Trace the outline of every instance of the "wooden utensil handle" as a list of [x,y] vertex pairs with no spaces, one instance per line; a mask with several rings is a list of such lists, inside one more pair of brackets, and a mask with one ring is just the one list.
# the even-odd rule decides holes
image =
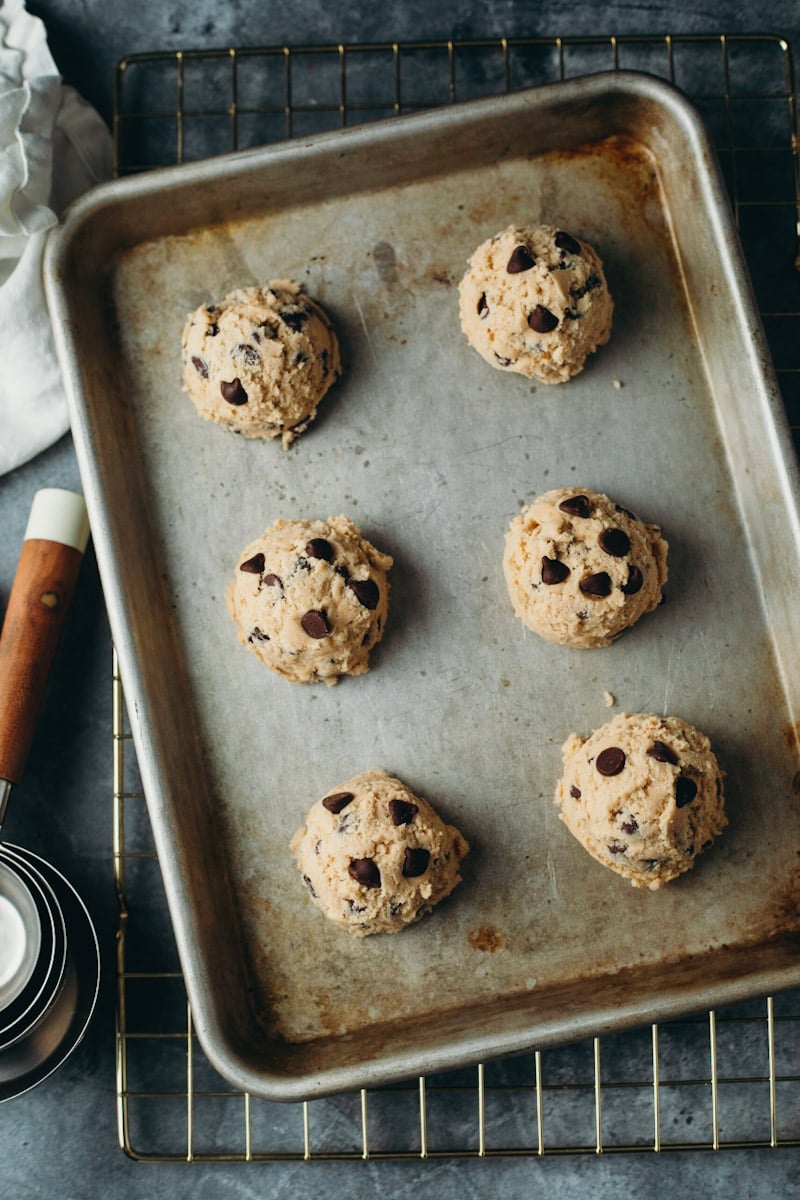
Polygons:
[[19,781],[25,764],[44,696],[49,672],[78,576],[88,532],[82,496],[58,489],[43,489],[35,497],[0,636],[0,778],[15,783]]
[[83,556],[76,548],[51,541],[33,539],[24,541],[0,637],[0,777],[15,783],[19,781],[27,758],[46,688],[49,671],[59,640]]

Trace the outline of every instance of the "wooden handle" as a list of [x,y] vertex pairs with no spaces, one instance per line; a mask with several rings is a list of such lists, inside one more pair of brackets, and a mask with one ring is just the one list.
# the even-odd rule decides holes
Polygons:
[[59,640],[82,560],[82,552],[73,546],[38,538],[32,538],[24,541],[0,637],[0,778],[15,783],[19,781],[27,758],[45,692],[49,671]]

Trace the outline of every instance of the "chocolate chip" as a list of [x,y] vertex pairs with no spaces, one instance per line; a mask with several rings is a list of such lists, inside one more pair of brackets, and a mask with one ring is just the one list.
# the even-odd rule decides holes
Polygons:
[[295,331],[299,331],[309,318],[308,312],[301,308],[295,309],[286,309],[280,310],[280,316],[288,327]]
[[569,790],[570,796],[574,799],[580,799],[582,794],[579,788],[575,785],[571,785]]
[[673,765],[677,765],[679,761],[678,756],[672,748],[660,740],[655,740],[653,744],[647,750],[647,755],[655,759],[656,761]]
[[589,516],[589,501],[586,495],[581,494],[566,498],[558,504],[558,508],[569,515],[585,518]]
[[638,831],[639,826],[635,818],[631,817],[630,821],[621,822],[620,827],[625,834],[631,835]]
[[676,780],[675,787],[676,808],[681,808],[685,807],[695,799],[698,790],[697,783],[692,779],[687,776],[680,775]]
[[478,300],[477,309],[477,313],[481,319],[485,319],[488,317],[489,309],[485,293],[483,293]]
[[536,332],[542,334],[551,332],[559,325],[559,318],[543,305],[536,305],[534,309],[529,313],[527,320],[529,327]]
[[246,365],[251,366],[256,366],[260,363],[261,359],[259,352],[254,347],[247,344],[238,344],[234,350],[234,354],[243,360]]
[[296,369],[301,367],[309,361],[308,356],[298,351],[294,356],[291,366]]
[[270,641],[269,635],[264,632],[258,627],[256,625],[251,632],[248,639],[251,643],[255,641]]
[[629,551],[631,546],[630,539],[626,533],[622,530],[617,528],[611,528],[602,531],[599,538],[599,544],[604,552],[613,557],[624,557]]
[[232,381],[222,381],[220,384],[220,390],[223,397],[229,404],[236,406],[240,406],[246,403],[248,399],[248,395],[243,387],[239,378],[235,377]]
[[303,880],[310,893],[312,897],[317,898],[317,893],[314,888],[313,884],[308,875],[304,874],[303,876]]
[[427,870],[430,858],[430,853],[427,849],[421,848],[414,848],[406,847],[404,854],[402,873],[405,878],[411,878],[421,876]]
[[335,815],[339,814],[354,798],[354,793],[345,791],[328,795],[322,799],[321,803],[328,811]]
[[599,753],[595,761],[595,767],[600,774],[606,777],[611,777],[617,775],[624,769],[626,762],[626,755],[620,747],[612,746],[606,748]]
[[573,298],[578,300],[582,298],[588,293],[603,285],[599,276],[592,274],[582,286],[576,287],[570,289],[570,294]]
[[263,572],[265,564],[265,558],[263,553],[259,552],[244,562],[240,564],[239,569],[247,573],[259,574]]
[[608,596],[611,591],[611,580],[609,576],[606,572],[599,572],[584,577],[579,584],[581,592],[590,597],[601,598]]
[[219,326],[215,323],[208,327],[207,331],[207,336],[212,337],[216,337],[219,332]]
[[191,361],[197,372],[202,378],[207,379],[209,374],[207,363],[202,359],[194,355],[191,360]]
[[638,593],[641,589],[644,583],[644,577],[642,571],[636,566],[632,564],[629,567],[628,579],[625,584],[621,586],[621,590],[624,594],[629,596]]
[[388,806],[393,825],[398,826],[410,824],[418,811],[418,806],[410,802],[394,798],[388,801]]
[[283,592],[283,582],[279,575],[272,573],[270,573],[265,576],[263,581],[267,586],[280,588]]
[[499,365],[505,367],[512,365],[513,360],[507,357],[502,356],[495,351],[494,355]]
[[609,852],[614,855],[625,854],[628,846],[617,843],[609,843],[608,848]]
[[507,273],[522,273],[534,267],[535,261],[527,247],[523,245],[518,245],[511,254],[506,267]]
[[562,562],[558,560],[543,556],[541,562],[541,574],[542,582],[547,585],[552,585],[561,583],[569,577],[570,573],[570,569]]
[[326,613],[321,610],[308,610],[301,618],[301,625],[305,633],[310,637],[317,640],[322,639],[329,635],[331,628]]
[[220,310],[219,305],[210,305],[206,307],[206,312],[210,315],[216,315]]
[[632,512],[626,508],[618,504],[615,504],[615,511],[622,513],[634,521],[638,521],[638,517]]
[[310,540],[305,547],[305,552],[309,557],[326,561],[331,562],[334,556],[334,550],[330,542],[323,538],[319,537]]
[[380,592],[378,586],[374,580],[368,578],[364,580],[352,580],[347,584],[353,592],[360,604],[369,610],[373,610],[377,607],[380,597]]
[[365,888],[379,888],[381,884],[381,878],[379,869],[372,859],[368,858],[351,859],[348,869],[349,875]]
[[563,250],[572,255],[581,255],[581,246],[572,236],[563,231],[558,231],[555,235],[554,240],[556,247]]

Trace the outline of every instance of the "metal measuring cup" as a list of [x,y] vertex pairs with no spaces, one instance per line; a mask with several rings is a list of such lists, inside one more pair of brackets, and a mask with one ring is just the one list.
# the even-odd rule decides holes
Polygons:
[[[96,1003],[99,980],[99,955],[96,935],[88,912],[69,883],[53,866],[22,848],[0,843],[0,1008],[0,1102],[34,1086],[60,1065],[82,1038]],[[35,495],[0,637],[0,826],[4,821],[11,788],[22,776],[54,657],[89,535],[88,519],[82,495],[60,489],[44,489]]]

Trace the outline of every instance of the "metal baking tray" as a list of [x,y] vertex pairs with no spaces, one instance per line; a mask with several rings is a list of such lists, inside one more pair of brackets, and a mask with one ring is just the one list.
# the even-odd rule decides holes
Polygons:
[[[800,961],[797,648],[800,644],[798,478],[783,411],[714,155],[700,119],[678,90],[643,74],[598,75],[106,184],[79,202],[48,240],[46,279],[100,569],[161,867],[199,1038],[211,1062],[237,1088],[274,1099],[298,1099],[452,1067],[797,985]],[[727,773],[729,830],[692,871],[657,894],[635,889],[589,859],[558,820],[553,801],[563,739],[609,719],[608,692],[620,710],[674,712],[706,730]],[[295,686],[265,670],[237,642],[223,599],[240,549],[278,516],[324,516],[345,511],[395,560],[389,628],[367,675],[332,688]],[[527,634],[512,614],[501,576],[503,534],[521,504],[562,482],[596,488],[662,526],[671,545],[668,602],[607,649],[574,653]],[[472,846],[462,886],[428,918],[399,936],[352,939],[326,922],[306,897],[287,844],[311,803],[348,776],[377,765],[401,776],[463,830]],[[180,335],[186,312],[232,287],[292,275],[326,306],[340,333],[347,367],[312,428],[290,450],[240,439],[198,419],[180,387]],[[508,222],[546,219],[596,244],[617,304],[613,338],[571,383],[550,388],[491,369],[467,346],[458,326],[456,286],[474,246]]]

